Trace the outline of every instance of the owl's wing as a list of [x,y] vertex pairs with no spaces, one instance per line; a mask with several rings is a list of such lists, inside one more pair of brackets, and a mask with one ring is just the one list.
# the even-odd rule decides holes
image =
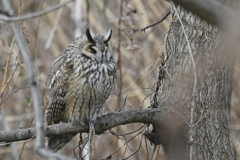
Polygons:
[[63,117],[62,116],[65,111],[65,105],[66,105],[64,97],[65,97],[68,87],[68,79],[71,74],[72,74],[73,70],[74,61],[68,58],[68,55],[64,54],[62,54],[56,58],[52,64],[46,83],[46,87],[48,88],[49,92],[49,97],[50,101],[47,107],[46,113],[45,116],[46,124],[49,125],[57,123],[61,120],[64,120],[62,119]]

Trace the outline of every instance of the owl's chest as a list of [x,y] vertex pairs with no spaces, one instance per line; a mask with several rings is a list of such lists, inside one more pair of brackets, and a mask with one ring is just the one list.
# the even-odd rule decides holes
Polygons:
[[76,68],[72,75],[69,77],[70,81],[69,87],[72,89],[69,89],[73,92],[70,94],[74,97],[79,97],[83,99],[89,100],[92,96],[96,100],[102,97],[107,99],[111,91],[114,86],[115,81],[114,83],[115,75],[108,74],[109,70],[106,66],[102,65],[94,66],[94,65],[90,67],[92,68],[84,68],[84,66],[81,68]]
[[74,72],[69,76],[68,81],[68,85],[69,89],[65,97],[66,103],[68,116],[71,120],[71,121],[75,122],[74,118],[75,119],[79,120],[80,124],[84,119],[95,119],[97,115],[101,114],[101,112],[103,105],[106,101],[114,87],[115,81],[115,65],[112,71],[110,67],[106,65],[95,65],[88,66],[84,65],[84,64],[74,69]]

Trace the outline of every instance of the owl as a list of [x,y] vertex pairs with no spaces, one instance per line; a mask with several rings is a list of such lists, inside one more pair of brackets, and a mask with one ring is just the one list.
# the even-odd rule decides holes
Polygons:
[[[48,93],[49,102],[46,109],[45,116],[45,121],[46,125],[52,125],[61,122],[72,123],[74,126],[79,124],[84,125],[95,122],[97,116],[101,116],[102,109],[111,92],[114,88],[116,80],[116,65],[111,53],[108,43],[112,34],[112,29],[109,30],[106,36],[95,34],[92,30],[88,28],[85,35],[78,37],[70,43],[63,53],[58,56],[53,62],[50,69],[50,72],[47,78],[46,84],[49,94]],[[58,135],[49,137],[47,141],[47,147],[51,150],[55,152],[60,149],[73,138],[77,134],[68,134],[64,135]]]

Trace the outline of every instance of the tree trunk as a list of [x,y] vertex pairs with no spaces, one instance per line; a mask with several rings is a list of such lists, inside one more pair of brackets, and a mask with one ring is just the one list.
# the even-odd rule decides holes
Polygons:
[[[156,89],[153,106],[159,108],[169,108],[169,117],[165,122],[155,126],[148,138],[155,144],[162,144],[167,159],[215,159],[236,159],[236,154],[230,134],[229,128],[230,106],[231,94],[232,90],[231,86],[232,82],[234,58],[234,47],[228,45],[229,41],[224,34],[220,32],[218,28],[213,26],[191,13],[176,5],[177,12],[172,8],[172,21],[168,32],[166,36],[164,49],[161,54],[162,62],[159,68],[159,76],[158,85]],[[193,63],[185,35],[177,14],[179,15],[185,29],[193,56],[196,69],[194,69]],[[232,0],[226,0],[226,4],[232,2]]]

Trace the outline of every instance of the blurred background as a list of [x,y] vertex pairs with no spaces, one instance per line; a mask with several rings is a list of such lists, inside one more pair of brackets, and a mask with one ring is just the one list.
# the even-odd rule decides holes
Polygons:
[[[49,69],[52,62],[67,46],[74,38],[84,33],[89,26],[96,33],[106,35],[108,30],[112,27],[113,33],[110,43],[113,56],[117,63],[121,56],[121,63],[118,63],[118,74],[116,87],[104,107],[103,114],[124,110],[142,108],[146,108],[150,105],[152,93],[157,79],[159,55],[163,44],[165,34],[169,26],[171,15],[161,23],[149,29],[144,32],[140,30],[153,22],[162,18],[170,11],[170,5],[167,1],[151,0],[146,1],[140,0],[121,0],[117,1],[107,0],[76,0],[61,8],[44,15],[26,20],[19,23],[28,45],[38,78],[41,91],[43,93]],[[3,131],[34,127],[34,112],[31,93],[29,87],[27,69],[23,62],[13,35],[10,25],[6,22],[0,21],[0,84],[1,88],[0,102],[2,108],[0,118],[0,130]],[[148,128],[141,128],[144,124],[130,124],[128,125],[116,127],[102,135],[96,135],[95,141],[96,153],[96,159],[102,159],[112,154],[111,159],[122,159],[131,156],[129,159],[147,159],[151,157],[153,145],[150,144],[143,134]],[[30,140],[18,142],[7,146],[4,143],[0,143],[0,159],[8,160],[15,159],[43,159],[34,152],[34,146],[35,138]],[[50,7],[66,1],[60,0],[18,0],[20,1],[11,0],[14,9],[17,16],[25,15],[46,9]],[[59,153],[75,159],[74,150],[78,158],[79,148],[73,149],[78,145],[79,137],[79,133],[74,139],[59,152]],[[162,148],[158,147],[156,152],[160,153],[155,159],[164,159]],[[233,93],[236,94],[234,102],[235,107],[239,104],[238,98],[239,94],[237,90]],[[239,76],[239,70],[236,70],[237,74],[234,83],[238,85],[237,80]],[[113,154],[118,148],[122,148],[117,153]],[[43,103],[46,95],[43,94]],[[44,102],[42,107],[46,107]],[[128,141],[127,145],[123,145]]]

